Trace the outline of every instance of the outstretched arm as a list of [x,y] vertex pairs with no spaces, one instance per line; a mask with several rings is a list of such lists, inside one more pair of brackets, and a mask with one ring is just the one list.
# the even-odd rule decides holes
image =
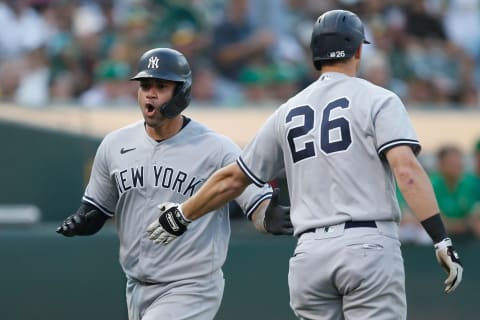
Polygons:
[[[213,174],[199,190],[199,191],[181,205],[170,203],[164,203],[159,205],[160,213],[160,217],[148,226],[149,239],[157,243],[167,244],[184,233],[191,222],[209,212],[219,208],[240,195],[251,182],[236,163],[232,163]],[[264,230],[267,232],[278,235],[284,234],[289,235],[293,234],[293,229],[290,219],[290,208],[279,204],[278,199],[279,190],[275,189],[271,200],[264,201],[256,210],[252,215],[255,226],[260,231]]]
[[251,181],[244,173],[237,164],[235,161],[229,165],[216,171],[195,194],[181,205],[181,209],[186,219],[190,220],[194,220],[204,215],[209,212],[224,206],[225,204],[239,196],[251,182]]
[[251,182],[235,162],[215,172],[195,194],[181,205],[174,203],[163,203],[158,206],[160,213],[160,217],[148,226],[147,231],[149,235],[149,239],[156,243],[167,244],[185,232],[191,221],[199,218],[209,212],[221,207],[241,194]]

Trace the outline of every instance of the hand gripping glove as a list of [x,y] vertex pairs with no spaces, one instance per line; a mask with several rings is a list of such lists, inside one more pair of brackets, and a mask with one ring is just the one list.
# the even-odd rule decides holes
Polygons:
[[103,226],[105,222],[109,217],[100,211],[95,207],[91,205],[87,204],[82,204],[75,214],[73,214],[66,218],[62,224],[56,229],[56,232],[63,235],[67,237],[71,237],[77,235],[84,236],[88,235],[92,235],[98,232]]
[[264,222],[263,220],[264,229],[269,233],[276,235],[293,235],[293,227],[290,218],[290,207],[286,206],[280,205],[278,201],[279,199],[279,194],[280,190],[276,187],[273,191],[272,197],[268,206],[265,212]]
[[445,293],[449,293],[454,291],[458,286],[462,279],[463,267],[458,254],[452,245],[452,242],[450,238],[445,238],[439,242],[434,245],[435,249],[436,257],[439,264],[444,268],[448,275],[447,279],[445,281]]
[[149,239],[155,243],[159,243],[165,245],[169,244],[172,241],[183,234],[186,230],[191,221],[185,218],[182,212],[179,204],[167,202],[159,205],[160,214],[159,218],[148,226],[147,231],[149,235]]

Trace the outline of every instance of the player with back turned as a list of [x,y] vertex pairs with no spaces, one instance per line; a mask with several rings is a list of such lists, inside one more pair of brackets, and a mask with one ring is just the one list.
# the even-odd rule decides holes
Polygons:
[[[158,246],[150,241],[147,227],[158,215],[158,202],[182,202],[195,193],[210,175],[220,168],[234,161],[240,153],[240,148],[227,138],[216,133],[196,121],[180,114],[190,103],[191,73],[188,62],[180,52],[166,48],[157,48],[145,52],[139,61],[138,72],[131,80],[139,81],[138,102],[144,119],[108,134],[100,144],[95,157],[92,172],[79,209],[62,223],[57,232],[66,236],[95,234],[109,217],[114,217],[120,244],[120,262],[127,278],[127,306],[130,320],[176,319],[203,320],[213,319],[220,305],[224,287],[224,281],[221,268],[226,258],[230,232],[228,206],[220,206],[213,215],[206,216],[191,223],[188,234],[170,247]],[[269,184],[249,187],[235,199],[248,217],[252,218],[257,229],[275,234],[292,234],[288,208],[278,204]],[[174,226],[174,230],[181,231],[187,219]]]
[[362,44],[366,43],[362,21],[352,11],[334,10],[322,14],[314,24],[311,41],[313,64],[322,73],[318,79],[278,108],[269,118],[236,162],[216,172],[193,197],[181,204],[166,204],[159,219],[152,223],[155,227],[150,229],[154,241],[166,244],[182,234],[174,231],[163,217],[176,215],[195,220],[239,194],[247,186],[253,183],[259,186],[270,179],[281,169],[285,169],[291,205],[291,217],[298,243],[289,265],[288,277],[291,307],[300,319],[318,319],[393,320],[406,319],[405,275],[397,227],[401,216],[395,193],[395,179],[409,206],[433,240],[437,261],[446,271],[445,292],[449,293],[456,289],[462,278],[462,266],[443,225],[430,181],[416,157],[421,147],[402,101],[393,93],[356,77],[362,53]]

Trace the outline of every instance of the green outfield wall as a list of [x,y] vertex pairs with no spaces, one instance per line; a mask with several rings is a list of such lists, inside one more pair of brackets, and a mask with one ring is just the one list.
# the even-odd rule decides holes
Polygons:
[[[56,224],[44,223],[39,225],[0,227],[0,319],[25,320],[40,319],[57,320],[103,320],[108,319],[127,320],[124,290],[125,279],[118,263],[118,241],[111,223],[96,235],[89,237],[63,238],[55,233]],[[295,244],[294,238],[263,235],[255,232],[249,222],[237,221],[233,223],[233,232],[224,272],[226,283],[223,303],[216,319],[235,320],[280,320],[295,319],[289,308],[287,283],[288,261]],[[406,271],[406,284],[408,296],[409,320],[473,320],[480,319],[477,294],[480,281],[480,255],[480,242],[458,244],[465,266],[464,282],[457,291],[448,296],[442,293],[445,274],[436,263],[432,247],[407,246],[403,248]]]
[[70,214],[78,208],[88,177],[95,152],[101,139],[85,135],[73,134],[49,129],[10,122],[0,121],[1,150],[0,155],[0,204],[33,204],[40,209],[43,221],[57,221]]

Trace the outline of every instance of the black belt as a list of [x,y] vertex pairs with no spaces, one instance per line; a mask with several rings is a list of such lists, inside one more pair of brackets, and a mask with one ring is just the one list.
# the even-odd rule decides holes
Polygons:
[[[358,221],[346,221],[345,224],[344,229],[355,228],[361,228],[359,227],[368,228],[377,228],[376,222],[373,220],[360,220]],[[316,232],[314,231],[318,228],[310,228],[312,229],[308,229],[300,234],[299,236],[305,233]],[[321,228],[329,228],[326,226],[324,227],[318,227]]]

